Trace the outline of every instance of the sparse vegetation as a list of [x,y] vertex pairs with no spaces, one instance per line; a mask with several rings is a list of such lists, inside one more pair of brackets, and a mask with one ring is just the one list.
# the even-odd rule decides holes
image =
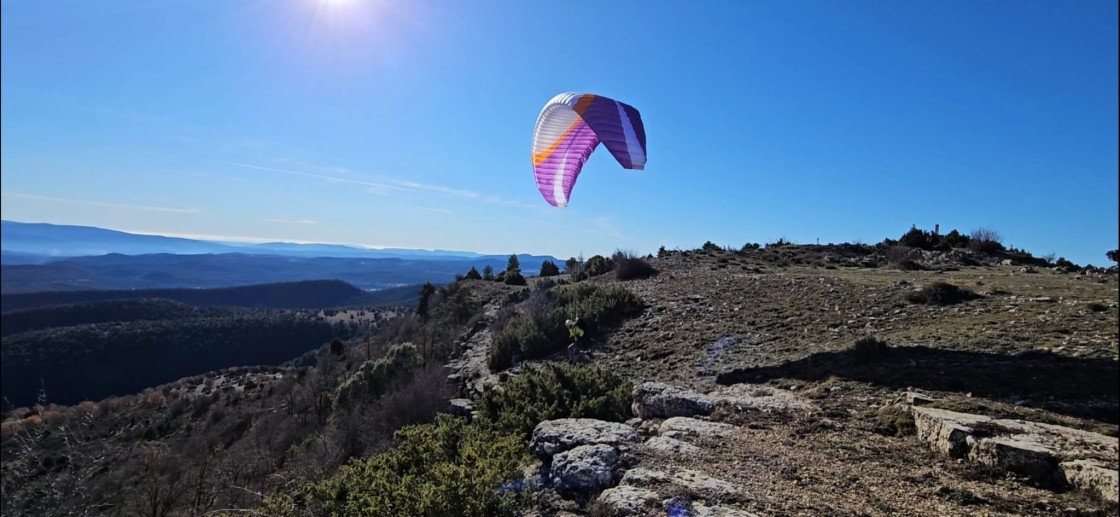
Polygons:
[[970,249],[980,252],[989,253],[1004,251],[1001,236],[995,231],[991,229],[982,227],[971,232],[969,242]]
[[913,303],[936,305],[951,305],[975,299],[982,297],[967,288],[961,288],[945,282],[935,282],[917,291],[910,293],[906,298]]
[[566,319],[580,318],[583,328],[590,338],[607,327],[619,323],[625,318],[639,313],[643,307],[642,302],[630,292],[621,288],[606,288],[578,284],[550,290],[534,290],[521,306],[520,314],[510,313],[496,321],[489,359],[491,368],[502,369],[514,364],[516,358],[529,358],[542,357],[560,350],[568,343],[568,333],[563,324]]
[[893,404],[880,409],[877,414],[879,425],[876,430],[883,434],[890,436],[904,436],[914,434],[916,429],[913,417],[906,406],[898,404]]

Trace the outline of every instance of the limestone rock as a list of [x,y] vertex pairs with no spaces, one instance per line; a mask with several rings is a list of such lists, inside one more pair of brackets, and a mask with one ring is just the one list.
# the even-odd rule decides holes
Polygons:
[[449,413],[453,415],[465,418],[470,419],[474,410],[473,403],[470,399],[464,399],[460,398],[450,400],[449,405]]
[[601,444],[616,447],[627,444],[640,442],[640,436],[635,429],[625,424],[584,418],[570,418],[542,422],[534,429],[529,450],[541,457],[549,457],[579,446]]
[[919,439],[928,443],[935,449],[959,458],[964,458],[1025,476],[1039,483],[1058,488],[1067,483],[1075,488],[1099,494],[1104,500],[1117,501],[1117,471],[1118,439],[1096,433],[1057,425],[1018,420],[1000,419],[927,407],[911,407]]
[[647,489],[625,485],[603,491],[597,500],[610,515],[628,516],[633,515],[647,515],[657,506],[658,498],[656,493]]
[[1120,493],[1120,472],[1114,468],[1110,468],[1099,460],[1081,459],[1061,463],[1059,466],[1065,478],[1071,485],[1079,487],[1083,490],[1095,493],[1103,499],[1114,504],[1118,502],[1118,493]]
[[907,404],[914,405],[926,405],[936,401],[935,397],[916,392],[908,391],[903,394],[903,398]]
[[684,390],[660,382],[646,382],[635,389],[633,408],[635,414],[642,419],[655,418],[666,418],[678,416],[708,415],[715,407],[716,401],[705,395],[690,391]]
[[723,404],[740,411],[751,410],[766,412],[783,412],[812,407],[801,398],[786,390],[748,384],[736,384],[724,387],[709,394],[702,394],[657,382],[647,382],[635,389],[633,409],[642,419],[655,418],[690,417],[700,415],[708,415],[719,405]]
[[663,437],[672,438],[680,440],[697,437],[702,438],[725,437],[730,435],[735,431],[735,427],[727,423],[710,422],[687,417],[674,417],[663,421],[659,429],[659,435]]
[[685,469],[675,473],[671,477],[671,482],[687,489],[694,494],[702,497],[711,498],[725,498],[737,494],[739,491],[738,487],[726,481],[711,477],[699,471],[689,469]]
[[644,446],[651,450],[664,455],[691,454],[697,454],[702,450],[698,447],[678,439],[664,436],[657,436],[651,438],[644,443]]
[[693,517],[756,517],[756,514],[751,513],[733,508],[722,506],[709,506],[699,503],[694,503],[691,505],[692,511],[689,515]]
[[553,458],[551,469],[551,476],[561,488],[576,490],[588,490],[608,486],[612,479],[612,471],[619,458],[615,448],[609,445],[596,444],[579,446],[567,451],[556,454]]
[[654,484],[665,483],[669,481],[669,476],[663,472],[641,467],[638,467],[627,471],[623,476],[620,484],[633,486],[644,487]]

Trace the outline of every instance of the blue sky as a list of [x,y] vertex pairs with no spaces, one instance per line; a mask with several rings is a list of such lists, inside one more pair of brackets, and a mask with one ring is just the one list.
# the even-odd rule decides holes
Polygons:
[[[333,0],[2,1],[0,156],[3,218],[231,240],[269,240],[552,254],[556,256],[697,247],[707,240],[736,247],[748,242],[875,242],[904,233],[911,225],[968,231],[982,226],[998,230],[1007,244],[1099,265],[1118,243],[1117,1],[1037,1],[546,2]],[[566,209],[548,206],[533,183],[530,149],[534,121],[545,101],[563,91],[592,92],[625,101],[640,110],[649,136],[646,171],[622,170],[602,148],[587,163]]]

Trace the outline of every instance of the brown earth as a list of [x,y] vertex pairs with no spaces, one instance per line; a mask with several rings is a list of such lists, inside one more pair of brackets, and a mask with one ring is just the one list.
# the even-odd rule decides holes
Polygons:
[[[653,261],[659,276],[624,283],[648,303],[647,310],[592,346],[592,360],[636,382],[659,381],[705,393],[732,383],[760,383],[793,390],[817,406],[813,412],[790,415],[726,412],[712,418],[737,424],[742,431],[732,437],[709,442],[700,455],[667,457],[639,453],[641,467],[670,469],[678,464],[739,485],[743,493],[729,506],[765,515],[994,515],[1115,514],[1116,506],[1074,491],[1060,493],[1032,486],[1027,481],[937,454],[911,435],[895,436],[878,413],[910,389],[931,395],[935,407],[1066,425],[1117,436],[1118,347],[1117,274],[1076,275],[1040,267],[1037,273],[1022,272],[1019,266],[984,266],[935,271],[904,271],[885,268],[774,266],[736,253],[699,251],[673,254]],[[935,282],[945,282],[980,293],[981,298],[950,306],[915,304],[906,299],[911,292]],[[852,347],[856,341],[872,334],[890,347]],[[613,283],[615,279],[600,277],[591,281]]]

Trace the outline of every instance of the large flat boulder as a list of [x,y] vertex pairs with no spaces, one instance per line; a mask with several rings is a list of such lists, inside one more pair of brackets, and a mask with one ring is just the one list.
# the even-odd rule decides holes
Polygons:
[[730,424],[700,420],[687,417],[673,417],[662,422],[659,428],[659,436],[683,440],[694,438],[712,438],[727,437],[734,433],[736,428]]
[[685,455],[698,454],[702,450],[696,446],[675,438],[663,436],[655,436],[642,443],[643,447],[662,455]]
[[1097,433],[1056,425],[1021,420],[997,419],[986,416],[926,407],[911,407],[918,438],[937,450],[954,457],[963,458],[1024,476],[1042,484],[1056,488],[1068,486],[1096,494],[1106,501],[1118,502],[1118,439]]
[[739,411],[784,412],[801,409],[807,409],[811,407],[809,403],[789,391],[770,387],[747,384],[737,384],[721,388],[708,394],[703,394],[658,382],[647,382],[635,388],[633,410],[641,419],[656,418],[688,417],[708,415],[718,406],[723,405]]
[[811,409],[813,405],[800,396],[788,390],[765,386],[742,383],[722,387],[708,394],[717,400],[717,403],[725,404],[731,408],[740,411],[757,411],[767,413],[786,413]]
[[634,428],[621,423],[583,418],[569,418],[542,422],[534,429],[529,449],[538,456],[544,458],[585,445],[608,445],[616,448],[621,446],[640,442],[640,436]]
[[643,419],[654,418],[669,418],[677,416],[709,415],[716,407],[717,401],[712,397],[658,382],[647,382],[635,388],[633,408],[634,413]]

